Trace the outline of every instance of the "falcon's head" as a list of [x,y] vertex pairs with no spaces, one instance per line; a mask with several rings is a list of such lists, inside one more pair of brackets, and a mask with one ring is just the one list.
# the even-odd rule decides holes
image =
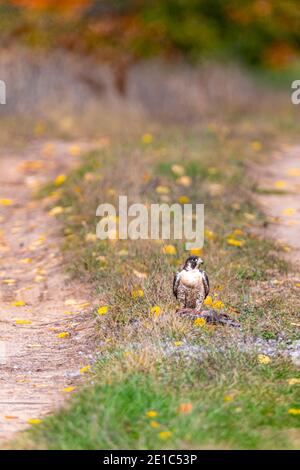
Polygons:
[[203,264],[203,260],[200,257],[196,256],[190,256],[186,261],[184,267],[185,270],[188,270],[199,269],[200,265]]

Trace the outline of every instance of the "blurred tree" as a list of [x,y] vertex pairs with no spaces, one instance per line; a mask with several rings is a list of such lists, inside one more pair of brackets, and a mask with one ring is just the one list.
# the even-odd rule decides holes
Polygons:
[[267,67],[283,67],[298,59],[300,48],[300,15],[299,0],[126,0],[0,0],[0,41],[6,45],[12,42],[21,42],[30,46],[64,48],[82,54],[90,54],[102,60],[109,61],[115,71],[115,81],[120,92],[124,92],[126,85],[126,70],[131,63],[139,59],[159,55],[171,58],[182,55],[191,60],[198,60],[204,57],[228,58],[233,57],[253,65],[261,65]]

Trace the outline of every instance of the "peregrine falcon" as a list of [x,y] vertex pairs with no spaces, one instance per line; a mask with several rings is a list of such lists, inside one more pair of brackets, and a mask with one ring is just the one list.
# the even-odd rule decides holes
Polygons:
[[175,274],[173,285],[173,292],[179,303],[181,308],[189,308],[199,310],[202,306],[205,299],[209,293],[209,281],[206,272],[199,269],[200,265],[203,264],[203,260],[197,256],[191,256],[186,261],[182,269]]

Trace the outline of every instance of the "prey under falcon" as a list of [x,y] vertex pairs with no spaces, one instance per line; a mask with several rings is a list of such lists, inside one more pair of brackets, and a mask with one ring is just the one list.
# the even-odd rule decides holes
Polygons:
[[175,274],[173,285],[173,292],[179,303],[181,308],[187,308],[200,310],[205,299],[209,293],[209,281],[206,272],[200,269],[200,265],[203,264],[203,260],[197,256],[191,256],[186,261],[182,269]]

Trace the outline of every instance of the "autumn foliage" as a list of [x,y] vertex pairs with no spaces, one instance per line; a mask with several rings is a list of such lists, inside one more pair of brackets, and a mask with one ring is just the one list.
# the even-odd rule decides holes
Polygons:
[[93,54],[105,59],[114,59],[118,57],[137,59],[161,55],[170,58],[185,56],[193,60],[209,57],[223,58],[234,57],[254,65],[261,64],[268,67],[277,68],[284,67],[297,59],[300,48],[300,20],[298,0],[290,0],[286,2],[279,0],[152,0],[125,0],[121,1],[95,0],[12,0],[0,2],[0,39],[4,45],[16,41],[33,46],[68,48],[80,53]]

